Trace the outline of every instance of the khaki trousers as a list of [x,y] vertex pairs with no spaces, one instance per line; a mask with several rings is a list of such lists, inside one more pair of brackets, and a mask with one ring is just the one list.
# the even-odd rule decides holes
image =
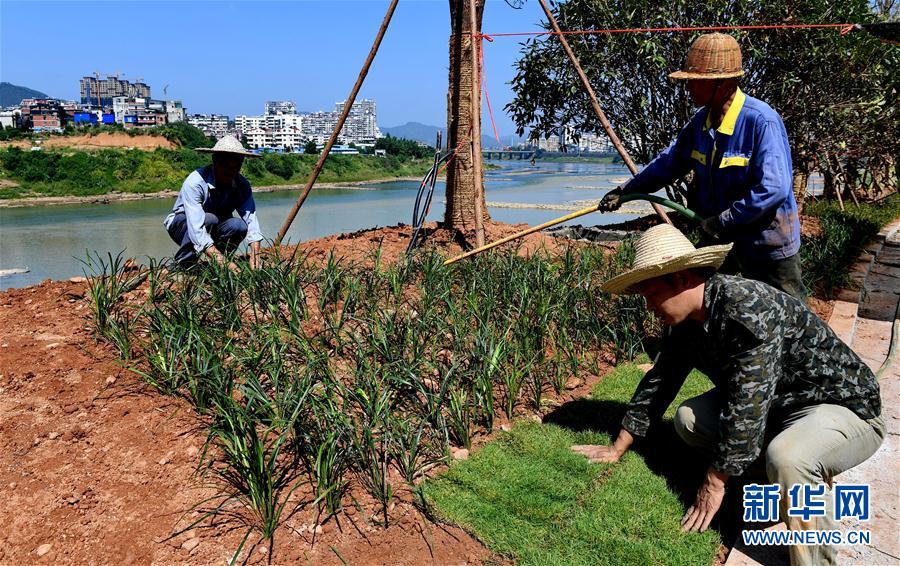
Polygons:
[[[771,440],[764,449],[766,470],[769,481],[781,485],[780,517],[791,530],[828,530],[840,528],[833,518],[833,500],[830,486],[835,476],[861,463],[874,454],[881,444],[886,433],[882,417],[864,420],[845,407],[831,404],[821,404],[803,408],[776,422],[769,420],[767,434]],[[687,444],[703,452],[711,454],[718,439],[717,429],[721,405],[719,393],[715,389],[699,396],[689,399],[678,407],[674,421],[676,431]],[[808,521],[786,515],[790,502],[788,491],[792,485],[797,484],[826,484],[826,516],[812,517]],[[832,546],[792,546],[790,550],[791,566],[836,564],[836,551]]]

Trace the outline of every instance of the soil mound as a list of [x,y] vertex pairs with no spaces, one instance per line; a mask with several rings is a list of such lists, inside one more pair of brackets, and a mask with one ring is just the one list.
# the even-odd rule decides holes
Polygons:
[[[140,135],[130,136],[125,133],[113,133],[105,132],[94,135],[68,136],[53,136],[42,140],[41,147],[48,148],[98,149],[109,148],[130,148],[150,150],[158,148],[174,149],[179,146],[164,137],[152,135]],[[33,144],[28,140],[16,140],[2,145],[19,147],[23,149],[29,149]]]

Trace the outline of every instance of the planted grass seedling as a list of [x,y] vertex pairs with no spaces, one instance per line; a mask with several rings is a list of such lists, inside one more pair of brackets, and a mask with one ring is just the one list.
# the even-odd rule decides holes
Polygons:
[[126,290],[124,249],[115,256],[108,252],[105,258],[98,252],[87,252],[86,259],[81,261],[84,265],[84,273],[87,279],[87,288],[91,313],[93,317],[95,333],[99,336],[106,337],[109,327],[110,318],[116,310]]
[[264,539],[271,540],[284,513],[290,504],[291,496],[304,482],[300,478],[296,455],[286,449],[293,422],[300,413],[308,392],[304,391],[293,395],[294,410],[287,422],[288,428],[262,427],[257,417],[258,408],[253,405],[259,399],[250,393],[245,404],[227,395],[220,395],[213,400],[214,416],[209,426],[209,434],[201,456],[201,473],[212,475],[223,489],[220,493],[199,503],[195,508],[201,510],[201,517],[190,524],[186,530],[211,517],[225,516],[248,524],[248,530],[235,554],[239,554],[251,532],[256,529]]

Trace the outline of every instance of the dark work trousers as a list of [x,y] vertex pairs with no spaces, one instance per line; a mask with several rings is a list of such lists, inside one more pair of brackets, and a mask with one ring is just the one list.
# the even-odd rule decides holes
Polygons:
[[[205,216],[204,227],[213,239],[215,247],[224,254],[234,252],[247,235],[248,227],[245,221],[240,218],[230,217],[221,222],[215,214],[207,212]],[[197,253],[188,235],[186,214],[180,212],[174,218],[168,228],[168,233],[175,243],[180,246],[174,258],[178,264],[189,264],[197,260]]]
[[739,274],[746,278],[763,282],[796,298],[805,302],[807,294],[802,279],[799,253],[786,258],[776,259],[753,259],[737,256],[733,249],[719,271],[726,274]]
[[[792,296],[805,303],[807,295],[806,289],[802,280],[800,256],[799,252],[787,258],[773,259],[755,259],[742,256],[737,253],[736,249],[732,249],[718,271],[727,275],[740,275],[745,278],[759,281],[767,284]],[[713,245],[719,245],[726,242],[714,239],[705,234],[701,233],[697,248]]]

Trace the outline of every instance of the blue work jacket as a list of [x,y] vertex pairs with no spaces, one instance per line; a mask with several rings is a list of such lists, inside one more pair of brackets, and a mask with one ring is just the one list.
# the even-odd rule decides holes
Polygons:
[[783,259],[794,255],[799,251],[800,233],[798,208],[792,190],[792,162],[786,130],[780,116],[766,103],[746,95],[738,89],[731,104],[718,128],[711,128],[708,107],[701,108],[682,130],[674,144],[661,153],[627,184],[627,192],[654,192],[694,170],[695,181],[688,195],[688,206],[704,217],[718,215],[724,238],[735,243],[735,250],[741,259]]

